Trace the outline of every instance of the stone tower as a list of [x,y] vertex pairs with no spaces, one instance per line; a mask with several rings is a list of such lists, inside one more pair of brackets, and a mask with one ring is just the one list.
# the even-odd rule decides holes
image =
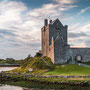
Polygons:
[[44,21],[44,25],[42,29],[41,28],[41,32],[42,36],[41,34],[42,40],[42,54],[43,56],[47,56],[51,58],[52,62],[56,64],[61,63],[65,63],[66,62],[68,58],[68,54],[67,53],[69,49],[69,45],[67,45],[67,27],[68,29],[67,25],[63,26],[61,22],[57,19],[53,21],[51,19],[48,24],[48,20],[46,18]]
[[76,62],[85,62],[90,61],[90,48],[80,48],[70,47],[67,42],[68,35],[67,32],[68,27],[67,25],[63,26],[63,24],[58,20],[60,19],[53,20],[55,21],[50,20],[48,24],[48,20],[46,18],[44,21],[44,25],[41,29],[41,32],[42,36],[41,34],[42,42],[42,48],[41,52],[43,56],[45,56],[50,57],[53,63],[56,64],[61,64],[65,63],[69,60],[70,62],[70,59],[73,63]]

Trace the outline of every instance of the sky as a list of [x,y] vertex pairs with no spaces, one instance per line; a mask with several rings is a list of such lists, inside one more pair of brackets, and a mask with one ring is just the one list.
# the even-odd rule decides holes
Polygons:
[[68,25],[68,44],[69,44],[73,47],[90,47],[90,7],[90,0],[0,0],[0,58],[9,58],[22,59],[28,56],[28,54],[31,54],[33,57],[37,51],[38,52],[41,48],[41,28],[43,27],[45,18],[54,20],[58,18],[62,23],[64,25]]

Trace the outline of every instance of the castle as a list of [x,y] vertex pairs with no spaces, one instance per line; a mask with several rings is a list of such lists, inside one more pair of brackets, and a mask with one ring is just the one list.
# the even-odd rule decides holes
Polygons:
[[58,20],[60,19],[53,20],[55,21],[50,20],[48,25],[48,21],[46,18],[44,21],[44,25],[41,29],[41,35],[42,41],[41,39],[42,45],[42,49],[41,51],[43,56],[45,56],[50,57],[53,63],[56,64],[61,64],[66,63],[69,61],[67,60],[72,60],[73,62],[77,61],[78,62],[85,62],[90,61],[90,48],[71,48],[67,41],[68,37],[67,33],[68,27],[67,25],[63,26],[63,24]]

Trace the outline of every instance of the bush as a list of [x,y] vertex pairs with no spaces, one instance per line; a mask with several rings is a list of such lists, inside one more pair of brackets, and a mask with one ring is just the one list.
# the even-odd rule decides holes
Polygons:
[[41,53],[37,52],[35,56],[36,57],[41,57],[43,55]]

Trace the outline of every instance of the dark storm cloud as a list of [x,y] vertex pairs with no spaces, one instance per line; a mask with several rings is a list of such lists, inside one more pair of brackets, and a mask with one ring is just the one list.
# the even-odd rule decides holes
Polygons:
[[78,33],[73,32],[75,33],[71,33],[70,31],[69,36],[69,38],[75,38],[80,37],[84,36],[83,37],[88,35],[82,32]]

